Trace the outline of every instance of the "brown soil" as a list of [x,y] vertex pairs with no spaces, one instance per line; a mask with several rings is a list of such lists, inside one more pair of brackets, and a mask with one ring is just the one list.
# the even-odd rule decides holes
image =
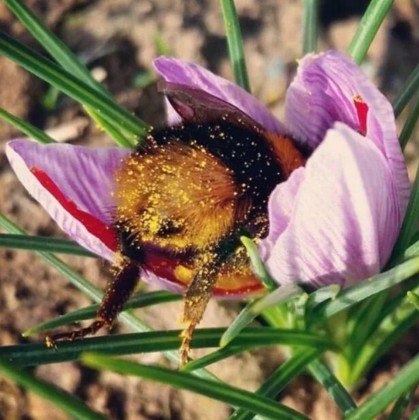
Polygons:
[[[208,0],[169,1],[101,0],[93,1],[61,0],[53,3],[42,0],[32,0],[27,2],[96,73],[100,73],[118,100],[147,122],[157,126],[165,123],[162,101],[153,84],[142,89],[134,86],[135,77],[150,68],[151,60],[159,54],[153,39],[159,34],[175,56],[195,61],[226,77],[231,78],[219,4]],[[100,373],[81,367],[77,362],[36,368],[37,375],[56,384],[86,400],[90,406],[105,413],[113,419],[225,419],[231,410],[225,405],[191,393],[178,391],[165,386],[109,373]],[[270,105],[273,112],[281,118],[283,110],[285,90],[295,68],[296,59],[301,55],[301,0],[238,0],[237,5],[243,29],[250,77],[254,94]],[[0,250],[0,345],[24,342],[20,335],[22,331],[45,320],[88,304],[88,299],[68,285],[67,281],[29,252]],[[4,58],[0,58],[0,106],[44,129],[58,127],[62,136],[78,142],[93,144],[110,144],[110,140],[91,123],[87,128],[83,111],[70,100],[60,96],[55,109],[49,112],[40,104],[48,87]],[[365,69],[391,98],[418,60],[418,5],[405,0],[400,0],[383,26],[370,51]],[[0,210],[32,234],[62,235],[44,212],[26,193],[10,170],[0,146]],[[283,359],[276,350],[270,349],[235,357],[214,366],[212,371],[222,379],[234,385],[253,391]],[[55,419],[69,418],[45,401],[0,378],[0,419],[44,419],[47,413]],[[306,413],[313,419],[339,419],[338,411],[323,390],[306,377],[291,384],[282,397],[283,402]],[[332,9],[332,1],[326,1],[321,14],[323,24],[321,47],[345,50],[358,22],[355,10]],[[419,350],[413,332],[389,355],[384,358],[367,379],[361,398],[388,381],[406,361]],[[155,329],[178,328],[180,304],[171,304],[138,312]],[[227,326],[238,310],[237,304],[211,302],[202,326]],[[67,257],[68,262],[101,288],[109,275],[103,263],[81,258]],[[33,46],[37,45],[0,3],[0,28]],[[18,134],[16,130],[0,121],[0,144]],[[418,133],[407,151],[409,162],[418,155]],[[148,363],[168,363],[159,355],[144,355],[141,360]],[[71,130],[75,121],[82,125],[75,135]]]

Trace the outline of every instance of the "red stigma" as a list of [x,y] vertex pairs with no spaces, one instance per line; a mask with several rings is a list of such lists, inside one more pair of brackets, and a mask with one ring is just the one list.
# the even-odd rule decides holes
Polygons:
[[365,136],[367,132],[367,122],[368,110],[369,110],[368,106],[360,95],[356,95],[353,99],[357,114],[359,126],[359,131],[361,135]]

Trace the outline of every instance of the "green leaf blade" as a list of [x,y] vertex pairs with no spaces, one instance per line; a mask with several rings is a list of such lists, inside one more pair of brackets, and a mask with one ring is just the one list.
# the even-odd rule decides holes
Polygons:
[[0,119],[2,119],[6,122],[13,126],[29,137],[41,143],[47,144],[56,142],[49,136],[41,130],[40,130],[29,123],[11,114],[3,108],[0,108]]
[[226,32],[230,60],[235,78],[237,84],[249,92],[250,92],[250,86],[246,67],[242,36],[236,10],[234,3],[234,0],[221,0],[221,5],[224,21]]
[[[54,363],[78,359],[83,352],[101,352],[113,355],[122,355],[155,352],[165,352],[179,349],[181,342],[181,330],[171,330],[167,331],[153,331],[85,338],[81,340],[57,342],[57,351],[48,348],[43,344],[24,344],[0,347],[0,356],[14,363],[24,366],[30,366],[47,363]],[[284,330],[268,328],[247,328],[232,342],[232,346],[239,347],[244,351],[254,347],[275,345],[302,346],[308,348],[313,348],[324,351],[333,347],[329,340],[309,333],[292,330]],[[226,330],[222,328],[214,328],[212,329],[199,329],[194,334],[194,338],[191,344],[192,348],[210,348],[217,347],[221,336]]]
[[398,238],[394,246],[390,260],[389,266],[395,265],[403,256],[405,252],[411,244],[412,239],[418,234],[419,225],[418,227],[419,201],[419,165],[418,165],[415,178],[411,190],[411,194],[402,225]]
[[411,112],[408,116],[399,137],[400,144],[402,148],[402,150],[404,150],[407,144],[413,133],[419,117],[419,96]]
[[143,365],[124,360],[115,359],[103,355],[93,354],[85,354],[82,359],[85,365],[93,368],[110,370],[121,374],[137,376],[150,380],[170,385],[174,387],[187,390],[236,406],[244,408],[259,414],[274,418],[286,418],[291,420],[306,419],[306,417],[296,411],[265,398],[246,391],[213,381],[206,381],[183,372],[177,372],[157,367]]
[[223,335],[220,342],[220,346],[223,347],[230,343],[233,339],[239,335],[241,331],[266,309],[274,305],[278,305],[302,293],[302,291],[300,287],[294,284],[282,286],[267,295],[248,304],[239,314],[234,320]]
[[318,0],[303,0],[303,55],[317,51],[318,27]]
[[21,386],[52,403],[73,417],[78,419],[95,420],[103,420],[106,418],[98,413],[92,410],[79,399],[64,391],[46,382],[40,380],[36,378],[31,374],[23,370],[15,365],[4,360],[0,359],[0,375],[9,379]]
[[357,30],[349,46],[347,51],[357,64],[360,64],[363,60],[383,21],[387,15],[394,1],[395,0],[371,0],[368,7],[361,20]]
[[393,102],[393,106],[394,112],[396,117],[399,116],[411,99],[417,92],[419,88],[419,63],[409,76],[398,93]]
[[[39,333],[72,323],[94,318],[99,308],[99,304],[94,304],[66,314],[51,320],[42,323],[37,326],[25,331],[22,336],[26,337],[34,334]],[[156,291],[141,294],[130,299],[124,306],[122,312],[132,309],[141,308],[180,300],[183,297],[164,291]]]
[[94,258],[97,258],[97,256],[74,242],[69,240],[58,238],[54,238],[39,236],[16,234],[0,234],[0,247],[16,249],[51,252],[82,256]]
[[[38,77],[65,93],[77,101],[90,108],[101,117],[108,118],[118,124],[121,130],[125,130],[137,137],[147,133],[146,124],[139,120],[130,113],[116,105],[105,95],[97,91],[78,79],[68,72],[49,60],[31,50],[27,47],[3,33],[0,33],[0,54],[4,55]],[[129,146],[134,143],[130,143],[125,146]]]
[[396,377],[391,380],[384,386],[370,397],[347,417],[347,420],[360,420],[371,419],[382,412],[390,403],[398,398],[408,391],[411,388],[419,383],[419,356],[415,356],[410,362],[406,364]]
[[419,272],[419,257],[414,257],[407,261],[392,269],[382,273],[348,288],[344,290],[332,301],[318,307],[314,312],[314,322],[318,322],[322,319],[330,317],[366,299],[405,281]]
[[[255,393],[272,399],[277,397],[287,384],[304,371],[304,370],[310,362],[320,355],[321,351],[317,349],[309,349],[298,353],[281,365],[262,385]],[[230,420],[252,420],[255,415],[244,409],[237,409],[230,418]]]

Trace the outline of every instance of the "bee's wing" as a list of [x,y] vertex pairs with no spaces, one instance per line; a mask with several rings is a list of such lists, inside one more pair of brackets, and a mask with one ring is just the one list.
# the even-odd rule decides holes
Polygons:
[[199,89],[192,88],[186,85],[168,82],[160,80],[158,84],[159,91],[164,93],[175,110],[185,122],[204,123],[213,121],[223,119],[234,124],[243,125],[253,131],[263,131],[261,126],[248,115],[238,108],[218,98]]

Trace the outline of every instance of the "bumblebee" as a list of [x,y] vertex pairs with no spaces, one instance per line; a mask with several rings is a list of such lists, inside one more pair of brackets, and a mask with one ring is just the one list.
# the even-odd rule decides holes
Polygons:
[[90,326],[72,332],[57,334],[47,339],[50,346],[57,340],[78,338],[94,333],[104,326],[111,327],[124,304],[130,296],[143,272],[150,272],[185,289],[183,320],[186,326],[182,335],[181,358],[183,364],[187,361],[193,331],[202,318],[211,295],[249,295],[263,292],[263,286],[252,272],[249,260],[239,238],[245,235],[257,240],[266,236],[269,227],[267,207],[269,196],[277,184],[284,181],[294,169],[304,164],[304,156],[289,137],[282,137],[269,133],[240,111],[221,101],[214,103],[215,98],[198,97],[185,89],[167,93],[172,104],[186,122],[177,126],[151,130],[145,141],[132,151],[131,155],[123,161],[115,177],[114,197],[115,201],[114,227],[118,234],[118,257],[114,267],[114,276],[107,288],[95,321]]

